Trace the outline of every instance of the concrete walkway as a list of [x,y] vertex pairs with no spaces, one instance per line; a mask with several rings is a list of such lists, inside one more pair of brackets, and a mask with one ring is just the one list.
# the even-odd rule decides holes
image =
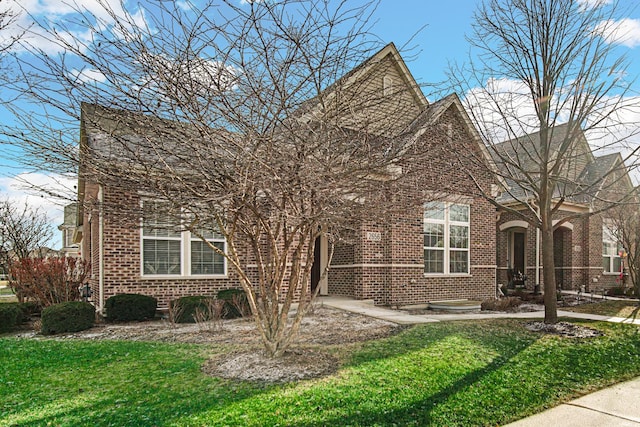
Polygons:
[[[491,319],[502,318],[544,319],[544,311],[513,313],[483,312],[460,312],[449,314],[412,314],[404,310],[395,310],[390,308],[374,305],[372,300],[355,300],[347,297],[333,296],[321,296],[316,300],[323,305],[384,320],[403,325],[419,324],[443,321]],[[640,325],[640,318],[627,318],[613,317],[584,313],[577,313],[568,311],[558,310],[558,317],[564,317],[618,323],[626,323]]]
[[[508,425],[510,427],[624,427],[631,426],[640,427],[640,377],[636,379],[598,391]],[[519,318],[542,319],[545,312],[507,313],[486,313],[426,314],[410,314],[406,311],[374,306],[373,301],[354,300],[346,297],[318,297],[319,302],[323,305],[400,324],[420,324],[443,321],[488,319],[501,318]],[[572,312],[558,310],[558,317],[564,317],[640,325],[640,318],[630,319]]]

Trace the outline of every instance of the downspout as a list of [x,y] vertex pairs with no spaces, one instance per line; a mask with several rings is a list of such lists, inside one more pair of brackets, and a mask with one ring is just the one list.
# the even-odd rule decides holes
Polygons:
[[99,226],[98,235],[98,245],[99,267],[99,312],[103,313],[104,311],[104,264],[104,253],[103,234],[104,230],[103,223],[104,220],[103,215],[103,203],[104,201],[103,186],[99,185],[98,193],[99,209],[99,218],[98,222]]
[[[536,226],[536,279],[535,284],[539,289],[540,283],[540,228]],[[536,210],[538,218],[540,217],[540,210],[539,205]]]

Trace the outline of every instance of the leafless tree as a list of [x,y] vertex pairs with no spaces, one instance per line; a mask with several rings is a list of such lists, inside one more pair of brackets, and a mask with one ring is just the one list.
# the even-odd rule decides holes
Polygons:
[[18,206],[16,202],[5,200],[0,202],[0,265],[6,274],[9,270],[9,265],[12,260],[20,260],[44,255],[43,251],[50,242],[53,236],[53,232],[47,215],[37,208],[32,208],[26,204],[22,207]]
[[636,298],[640,296],[640,211],[636,208],[625,206],[621,206],[613,209],[609,216],[612,221],[611,225],[612,233],[618,240],[623,247],[626,254],[624,261],[626,271],[633,287]]
[[[407,84],[377,92],[359,82],[357,65],[380,47],[368,32],[368,20],[376,3],[353,6],[349,1],[293,0],[256,2],[213,1],[185,10],[177,2],[149,1],[136,13],[127,12],[123,4],[114,6],[102,1],[105,13],[99,17],[78,9],[79,19],[70,24],[92,34],[86,41],[64,37],[72,28],[49,28],[47,23],[37,23],[60,50],[56,56],[23,43],[37,60],[20,65],[30,96],[46,107],[47,116],[16,114],[23,119],[23,127],[11,134],[33,161],[65,173],[80,167],[81,179],[162,200],[165,216],[172,215],[177,223],[204,239],[212,229],[225,237],[224,251],[210,242],[209,247],[225,256],[245,291],[268,355],[281,356],[297,332],[312,300],[309,281],[314,255],[314,240],[325,235],[331,246],[346,239],[363,218],[376,222],[393,210],[392,195],[411,183],[420,170],[397,172],[410,156],[428,155],[407,145]],[[77,149],[77,128],[83,100],[85,124],[93,136],[86,146]],[[143,212],[128,212],[134,227]],[[292,319],[288,317],[295,301],[300,302]],[[101,206],[107,212],[117,212],[118,206]]]
[[631,138],[638,135],[638,128],[625,119],[630,110],[637,109],[638,99],[629,97],[632,82],[626,72],[627,60],[610,38],[616,31],[616,21],[622,9],[607,2],[583,2],[572,0],[484,0],[474,15],[473,33],[469,39],[472,46],[470,64],[452,67],[451,77],[460,92],[465,94],[466,105],[490,150],[503,181],[503,196],[524,209],[515,209],[496,203],[501,208],[519,216],[540,230],[545,304],[545,323],[555,323],[557,319],[553,239],[554,230],[570,219],[570,215],[560,218],[556,215],[566,205],[589,196],[593,201],[592,210],[579,215],[592,215],[617,204],[629,195],[618,192],[609,193],[610,199],[598,192],[602,185],[616,186],[622,178],[611,169],[594,172],[586,179],[580,175],[586,158],[583,132],[592,139],[591,149],[606,153],[621,151],[628,168],[637,164],[639,146],[631,144]]

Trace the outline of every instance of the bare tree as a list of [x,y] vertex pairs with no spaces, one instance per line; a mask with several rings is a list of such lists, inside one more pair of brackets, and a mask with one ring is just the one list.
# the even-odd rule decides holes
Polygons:
[[624,260],[626,272],[634,289],[635,296],[640,298],[640,212],[636,207],[622,206],[614,208],[609,216],[612,221],[611,228],[612,233],[618,240],[623,247],[626,254]]
[[[139,226],[139,216],[149,214],[150,224],[167,229],[167,219],[203,239],[210,248],[226,258],[244,288],[268,355],[281,356],[297,332],[313,298],[309,285],[316,238],[325,236],[331,246],[346,239],[363,218],[375,222],[391,212],[393,195],[414,181],[420,170],[398,172],[410,157],[427,156],[405,137],[408,132],[413,85],[399,84],[377,92],[358,79],[361,68],[348,72],[380,46],[368,35],[368,20],[376,3],[353,6],[348,2],[286,0],[262,2],[210,2],[184,11],[173,2],[152,1],[136,14],[104,2],[104,17],[77,10],[83,16],[74,22],[92,35],[86,42],[62,36],[72,30],[47,28],[50,42],[63,48],[56,57],[24,44],[38,60],[21,64],[29,94],[46,107],[48,116],[23,115],[23,128],[12,133],[33,160],[65,172],[80,167],[80,179],[156,200],[153,212],[122,210],[103,201],[104,213],[129,214],[131,226]],[[79,151],[73,130],[82,116],[86,138]],[[213,231],[225,237],[224,249],[206,239]],[[291,321],[288,316],[295,301],[299,304]],[[87,76],[99,76],[99,80],[85,81]],[[52,132],[54,117],[58,132]]]
[[[469,39],[474,55],[469,65],[454,67],[450,76],[465,97],[466,106],[491,152],[502,179],[503,198],[510,203],[495,202],[500,209],[513,213],[540,230],[545,306],[545,322],[554,324],[557,320],[553,231],[576,215],[590,215],[601,212],[625,199],[629,195],[610,191],[606,197],[599,190],[604,184],[615,187],[622,179],[615,169],[593,170],[587,179],[583,173],[585,163],[592,154],[588,148],[606,153],[621,151],[628,166],[637,163],[638,147],[630,144],[630,138],[638,134],[638,129],[625,120],[625,115],[638,101],[626,98],[632,83],[626,73],[626,59],[608,37],[615,32],[620,9],[608,2],[581,2],[573,0],[487,0],[482,2],[475,14],[473,33]],[[588,195],[593,207],[585,213],[557,216],[568,203],[585,200]],[[583,133],[595,139],[596,145],[587,146]]]
[[26,204],[21,208],[14,202],[6,200],[0,202],[0,265],[6,274],[9,270],[9,266],[12,260],[20,260],[43,255],[43,251],[50,242],[53,236],[53,232],[47,215],[37,208],[32,208]]

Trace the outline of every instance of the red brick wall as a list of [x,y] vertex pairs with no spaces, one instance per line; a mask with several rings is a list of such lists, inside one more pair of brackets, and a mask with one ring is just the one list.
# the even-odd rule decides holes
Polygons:
[[[556,284],[564,289],[579,290],[583,285],[587,291],[594,286],[599,287],[606,286],[610,278],[602,275],[602,220],[598,215],[589,217],[569,219],[568,223],[572,226],[572,230],[567,227],[560,227],[554,234],[556,243],[561,243],[559,247],[554,247],[554,256],[556,260],[562,260],[564,265],[556,265]],[[498,283],[507,284],[507,274],[508,230],[500,231],[499,226],[510,221],[522,219],[517,215],[506,211],[501,213],[496,229],[497,241]],[[526,273],[528,277],[527,286],[531,290],[535,284],[536,272],[536,230],[532,225],[526,231],[526,246],[525,253]],[[575,215],[575,212],[559,211],[555,217],[557,219]],[[543,285],[543,270],[541,265],[540,270],[540,285]]]
[[[468,133],[464,122],[455,109],[451,109],[441,117],[441,122],[434,125],[422,136],[415,149],[425,154],[418,163],[403,165],[403,173],[413,175],[413,185],[388,189],[396,208],[389,212],[387,221],[363,221],[359,238],[355,244],[337,246],[329,276],[329,293],[350,296],[360,299],[373,299],[376,304],[396,306],[439,300],[468,299],[487,299],[495,296],[495,253],[496,234],[495,229],[495,208],[478,194],[478,190],[467,172],[472,172],[488,193],[492,178],[483,166],[475,162],[482,156],[477,144]],[[424,275],[423,228],[423,202],[443,197],[461,196],[471,207],[470,228],[470,274],[456,276]],[[455,153],[466,153],[462,157]]]

